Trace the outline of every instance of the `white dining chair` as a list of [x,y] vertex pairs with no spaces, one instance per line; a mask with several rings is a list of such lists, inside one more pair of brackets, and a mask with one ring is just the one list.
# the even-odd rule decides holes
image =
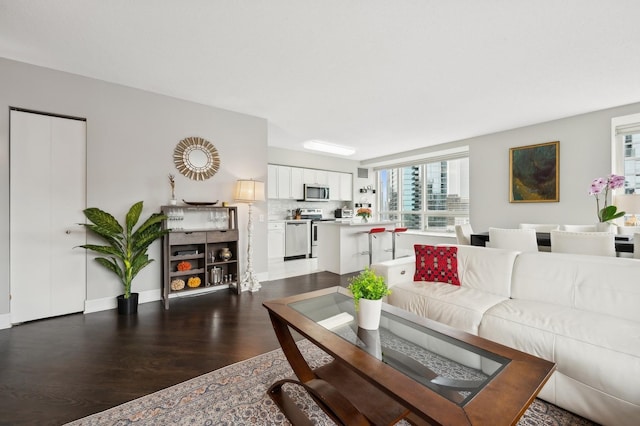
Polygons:
[[574,232],[595,232],[597,231],[596,226],[597,225],[562,225],[559,230]]
[[634,247],[633,258],[638,259],[640,259],[640,232],[638,233],[634,233],[633,236],[633,241]]
[[515,229],[493,228],[489,228],[489,246],[493,248],[498,248],[525,252],[538,251],[538,247],[536,233],[535,229]]
[[640,233],[640,226],[617,226],[617,234],[620,235],[625,235],[632,236],[636,233]]
[[468,223],[463,223],[465,224],[455,225],[455,230],[456,234],[457,244],[464,245],[470,245],[471,243],[470,239],[473,232],[471,225]]
[[549,232],[552,230],[557,230],[561,227],[560,226],[559,224],[539,224],[521,223],[519,226],[520,229],[533,229],[537,231],[538,232]]
[[555,253],[567,253],[606,256],[616,257],[615,240],[615,234],[606,232],[576,232],[559,230],[557,231],[551,231],[551,251]]

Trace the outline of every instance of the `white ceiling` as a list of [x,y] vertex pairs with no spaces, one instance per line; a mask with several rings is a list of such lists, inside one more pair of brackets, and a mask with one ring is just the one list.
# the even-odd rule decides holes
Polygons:
[[317,139],[357,147],[357,153],[349,158],[361,160],[640,101],[640,1],[634,0],[273,0],[0,0],[0,56],[249,114],[269,119],[269,146],[301,150],[304,140]]

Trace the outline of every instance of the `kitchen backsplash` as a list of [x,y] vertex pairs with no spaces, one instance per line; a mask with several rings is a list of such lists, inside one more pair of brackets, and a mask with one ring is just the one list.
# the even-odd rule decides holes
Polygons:
[[280,220],[287,219],[287,216],[291,214],[291,211],[298,208],[315,209],[322,209],[324,218],[333,218],[334,216],[335,209],[343,207],[353,208],[353,202],[332,201],[322,202],[308,202],[292,200],[276,199],[270,199],[268,202],[268,220]]

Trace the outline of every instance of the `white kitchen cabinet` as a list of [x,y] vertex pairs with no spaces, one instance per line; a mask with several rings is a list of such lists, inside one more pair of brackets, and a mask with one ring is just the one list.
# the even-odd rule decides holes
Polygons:
[[268,227],[268,259],[279,259],[283,260],[285,255],[285,222],[283,221],[281,222],[269,222]]
[[329,200],[334,201],[342,200],[341,196],[341,184],[340,186],[341,178],[341,173],[329,171],[328,174],[329,198]]
[[278,181],[277,172],[278,166],[269,164],[268,167],[268,184],[267,193],[269,199],[278,199]]
[[291,167],[285,166],[277,166],[277,182],[278,194],[277,198],[282,199],[291,199]]
[[312,169],[303,169],[304,171],[303,179],[305,184],[311,184],[328,185],[328,171],[324,170]]
[[339,173],[340,181],[340,200],[345,201],[353,201],[353,175],[350,173]]
[[330,200],[339,201],[352,201],[353,198],[352,193],[352,174],[348,173],[334,172],[328,171],[328,185],[330,189]]
[[327,185],[330,189],[330,200],[335,201],[350,201],[353,199],[352,192],[352,174],[322,170],[268,164],[268,186],[267,190],[269,199],[285,199],[300,200],[304,199],[304,184]]
[[290,194],[292,199],[301,200],[304,198],[304,169],[296,167],[291,167],[290,184]]

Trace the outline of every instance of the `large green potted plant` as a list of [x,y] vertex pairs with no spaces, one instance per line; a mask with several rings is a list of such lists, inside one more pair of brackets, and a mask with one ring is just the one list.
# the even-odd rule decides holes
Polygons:
[[92,233],[102,238],[108,245],[101,245],[88,244],[79,246],[106,256],[94,258],[98,263],[117,275],[124,286],[124,294],[118,296],[118,313],[123,314],[137,313],[138,293],[131,293],[132,281],[141,270],[153,261],[147,254],[148,247],[157,239],[168,233],[169,229],[162,229],[162,221],[168,217],[159,213],[154,213],[141,225],[134,231],[143,209],[143,201],[135,203],[129,210],[123,226],[110,214],[98,208],[88,208],[83,211],[86,217],[91,223],[82,224]]
[[364,329],[372,330],[376,330],[379,326],[382,302],[382,298],[392,293],[386,283],[384,277],[377,275],[372,269],[366,268],[360,274],[350,279],[348,287],[353,296],[358,319],[358,326]]

